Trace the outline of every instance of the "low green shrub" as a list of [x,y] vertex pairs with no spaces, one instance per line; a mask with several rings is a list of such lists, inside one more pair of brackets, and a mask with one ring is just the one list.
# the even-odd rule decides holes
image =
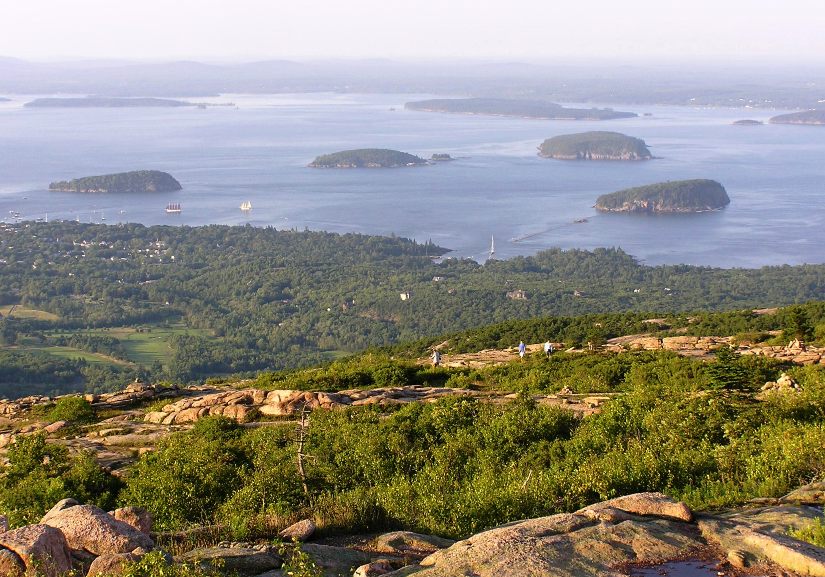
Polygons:
[[89,402],[84,398],[77,396],[71,396],[69,397],[63,397],[57,400],[53,408],[49,411],[48,416],[49,420],[54,421],[66,421],[75,424],[86,424],[94,421],[96,416],[95,411]]
[[821,518],[805,526],[798,529],[789,531],[789,535],[797,539],[810,543],[819,547],[825,548],[825,519]]

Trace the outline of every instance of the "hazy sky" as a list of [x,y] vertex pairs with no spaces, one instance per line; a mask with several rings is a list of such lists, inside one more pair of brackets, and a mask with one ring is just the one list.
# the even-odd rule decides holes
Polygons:
[[573,55],[614,59],[654,57],[764,56],[825,59],[825,3],[820,0],[313,0],[3,0],[0,15],[0,55],[32,59],[91,58],[245,60],[272,58],[402,58],[431,57],[538,60]]

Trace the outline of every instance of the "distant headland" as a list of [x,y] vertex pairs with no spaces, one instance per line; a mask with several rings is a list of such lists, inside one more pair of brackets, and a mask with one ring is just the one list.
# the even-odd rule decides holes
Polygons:
[[555,136],[544,141],[539,147],[539,156],[556,159],[567,160],[613,160],[624,161],[645,160],[653,158],[644,140],[615,132],[603,131],[592,131],[581,133]]
[[182,189],[180,183],[168,173],[154,170],[144,170],[95,176],[90,176],[66,181],[52,182],[49,186],[49,191],[92,193],[133,193],[156,192],[174,192]]
[[717,210],[729,204],[730,200],[723,186],[718,182],[707,179],[695,179],[691,180],[672,181],[631,188],[600,196],[597,200],[595,207],[598,211],[611,212],[677,213],[693,213]]
[[162,98],[142,97],[131,98],[111,97],[94,97],[60,98],[47,97],[49,98],[38,98],[24,104],[25,107],[51,108],[119,108],[160,107],[168,108],[191,107],[205,108],[215,106],[234,106],[234,103],[198,103],[180,100]]
[[811,125],[825,125],[825,109],[813,109],[811,110],[803,111],[779,115],[774,117],[770,118],[769,122],[773,124],[788,124]]
[[342,151],[318,156],[308,166],[314,168],[388,168],[425,165],[429,163],[426,160],[417,156],[396,150],[384,149],[356,149]]
[[761,120],[747,119],[742,119],[740,120],[736,120],[731,124],[738,126],[757,126],[765,124]]
[[545,101],[490,98],[467,98],[463,99],[437,99],[409,102],[404,105],[406,109],[417,111],[506,116],[541,119],[566,120],[605,120],[636,117],[635,113],[618,111],[608,108],[592,108],[588,109],[568,108],[556,103]]

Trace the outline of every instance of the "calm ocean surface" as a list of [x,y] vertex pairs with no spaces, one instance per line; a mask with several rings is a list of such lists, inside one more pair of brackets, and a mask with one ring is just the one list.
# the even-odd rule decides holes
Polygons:
[[[127,221],[148,224],[239,224],[403,236],[452,248],[451,256],[485,259],[493,235],[498,259],[531,254],[550,247],[574,248],[619,247],[649,264],[680,263],[735,267],[825,262],[825,127],[783,126],[732,127],[731,122],[742,118],[766,119],[782,111],[766,111],[644,106],[615,106],[649,116],[613,121],[553,121],[439,114],[403,111],[403,102],[423,96],[308,94],[263,96],[231,95],[211,100],[236,103],[238,107],[199,109],[28,109],[21,106],[29,97],[15,97],[13,102],[0,104],[0,220],[11,221],[10,211],[19,212],[24,219],[49,218],[114,223]],[[725,210],[707,214],[656,216],[597,214],[592,207],[598,195],[631,186],[687,178],[712,178],[724,184],[732,201]],[[592,163],[556,161],[536,157],[536,146],[549,136],[588,130],[614,130],[645,139],[657,159],[638,163]],[[47,192],[50,181],[138,169],[159,169],[173,174],[185,188],[178,193],[152,195],[93,195]],[[318,154],[363,147],[393,148],[427,157],[434,153],[450,153],[456,161],[425,167],[376,170],[318,170],[305,167]],[[169,201],[183,205],[180,215],[167,215],[163,209]],[[250,200],[254,210],[244,215],[238,205]]]

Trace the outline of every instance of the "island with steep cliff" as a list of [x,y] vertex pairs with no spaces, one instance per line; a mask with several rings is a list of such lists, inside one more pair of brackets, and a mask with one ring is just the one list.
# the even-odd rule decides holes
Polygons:
[[769,119],[770,124],[787,124],[810,125],[825,125],[825,109],[813,109],[809,110],[779,115]]
[[49,191],[93,193],[133,193],[156,192],[174,192],[182,189],[180,183],[168,173],[155,170],[141,170],[128,172],[86,177],[65,181],[52,182],[49,186]]
[[411,154],[391,149],[374,149],[361,149],[347,150],[318,156],[308,166],[314,168],[388,168],[424,165],[428,164],[427,160]]
[[636,117],[636,113],[616,111],[610,108],[592,108],[586,109],[568,108],[556,103],[546,101],[491,98],[466,98],[462,99],[437,99],[409,102],[405,104],[405,109],[417,111],[521,117],[526,118],[562,120],[605,120]]
[[618,160],[622,161],[645,160],[653,158],[644,140],[615,132],[603,131],[592,131],[582,133],[559,135],[545,140],[539,147],[539,156],[547,158],[566,160]]
[[668,213],[694,213],[718,210],[728,205],[730,200],[723,186],[717,181],[706,179],[693,179],[691,180],[670,181],[626,189],[600,196],[595,205],[596,210],[607,212]]

